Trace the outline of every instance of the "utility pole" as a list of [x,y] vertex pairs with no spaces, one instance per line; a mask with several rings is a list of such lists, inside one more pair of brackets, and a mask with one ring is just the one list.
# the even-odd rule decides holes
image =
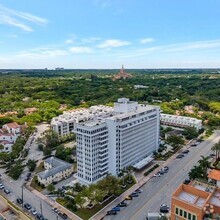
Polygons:
[[42,212],[42,201],[40,199],[40,207],[41,215],[43,215]]
[[23,190],[24,184],[22,184],[22,205],[23,207],[24,200],[23,199],[24,195],[23,194]]

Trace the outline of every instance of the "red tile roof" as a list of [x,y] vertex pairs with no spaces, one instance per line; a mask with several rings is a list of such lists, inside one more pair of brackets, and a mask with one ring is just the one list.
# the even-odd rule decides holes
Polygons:
[[215,169],[214,169],[210,171],[208,175],[208,178],[213,179],[219,181],[220,181],[220,171]]
[[10,123],[4,125],[10,128],[14,128],[15,129],[21,127],[15,122]]

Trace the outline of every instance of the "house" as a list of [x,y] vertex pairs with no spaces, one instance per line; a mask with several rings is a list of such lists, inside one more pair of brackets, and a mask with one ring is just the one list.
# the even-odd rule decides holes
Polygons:
[[12,147],[15,142],[20,134],[21,130],[21,126],[16,123],[17,122],[11,122],[13,123],[9,123],[2,126],[2,129],[0,129],[0,146],[1,144],[4,148],[0,150],[2,152],[10,152],[12,151]]
[[15,135],[20,134],[20,129],[21,129],[20,125],[17,124],[19,123],[13,122],[12,123],[8,123],[2,126],[2,128],[7,130],[8,133],[17,134]]
[[52,183],[54,183],[66,178],[70,176],[73,172],[73,165],[62,160],[52,156],[44,160],[44,165],[45,171],[38,173],[37,177],[39,182],[46,187],[47,186]]
[[217,187],[220,187],[220,170],[218,170],[214,169],[210,171],[208,175],[208,177],[209,181],[210,181],[216,184]]
[[173,131],[166,132],[165,134],[165,138],[166,140],[169,136],[173,136],[173,135],[177,136],[181,136],[183,132],[182,130],[171,130]]

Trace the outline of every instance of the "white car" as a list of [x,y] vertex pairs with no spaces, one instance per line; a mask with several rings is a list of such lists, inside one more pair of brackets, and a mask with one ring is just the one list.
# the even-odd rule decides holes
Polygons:
[[162,176],[158,173],[154,174],[154,177],[158,177]]
[[37,214],[37,211],[34,209],[32,209],[31,212],[34,216],[35,215]]

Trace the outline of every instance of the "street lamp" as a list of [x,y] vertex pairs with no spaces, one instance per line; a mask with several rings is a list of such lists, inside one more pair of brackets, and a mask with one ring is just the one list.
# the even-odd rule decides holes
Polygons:
[[43,215],[42,212],[42,201],[40,199],[40,207],[41,215]]

